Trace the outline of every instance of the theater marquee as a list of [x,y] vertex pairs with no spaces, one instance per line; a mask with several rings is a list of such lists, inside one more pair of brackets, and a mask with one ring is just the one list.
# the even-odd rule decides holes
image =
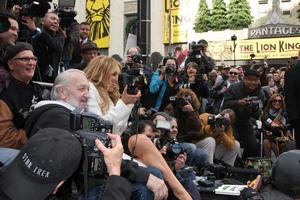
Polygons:
[[[261,39],[237,40],[236,55],[236,60],[250,60],[250,54],[254,53],[256,55],[255,59],[264,59],[266,55],[268,59],[279,59],[290,58],[297,55],[300,48],[300,37],[287,37],[283,38]],[[232,41],[227,41],[223,42],[209,42],[209,51],[210,55],[216,60],[232,60],[233,58],[232,45]]]
[[295,25],[283,24],[276,24],[276,26],[272,24],[270,24],[265,26],[249,29],[249,33],[248,37],[251,38],[268,38],[273,37],[292,36],[300,36],[300,26]]

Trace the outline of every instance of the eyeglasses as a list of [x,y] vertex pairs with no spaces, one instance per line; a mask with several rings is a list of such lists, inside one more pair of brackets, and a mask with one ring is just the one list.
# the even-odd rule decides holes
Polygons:
[[18,58],[14,58],[14,60],[19,60],[23,62],[30,62],[30,60],[34,60],[32,61],[37,62],[37,58],[35,57],[16,57]]
[[275,103],[281,103],[283,101],[281,100],[276,99],[271,102]]
[[238,75],[238,73],[234,72],[229,72],[229,74],[234,75]]

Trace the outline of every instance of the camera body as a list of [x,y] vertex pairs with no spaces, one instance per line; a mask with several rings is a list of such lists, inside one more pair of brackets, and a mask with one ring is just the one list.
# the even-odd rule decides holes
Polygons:
[[158,112],[158,110],[154,108],[148,108],[150,109],[146,110],[145,114],[141,117],[144,119],[151,120],[152,116],[156,113]]
[[161,135],[159,137],[154,139],[154,143],[157,148],[160,149],[164,147],[162,146],[166,146],[166,153],[164,156],[167,161],[175,161],[179,155],[184,153],[185,152],[184,149],[180,143],[175,139],[169,137],[169,133],[171,128],[171,125],[169,121],[162,120],[158,120],[156,125],[156,129],[160,131]]
[[136,63],[140,64],[143,60],[142,55],[138,53],[133,55],[132,54],[131,58],[134,63]]
[[143,69],[141,68],[130,68],[132,69],[128,69],[126,73],[127,73],[127,93],[132,95],[136,95],[138,92],[138,90],[141,90],[144,85],[146,85],[144,77]]
[[175,96],[172,96],[168,99],[171,101],[173,106],[175,107],[173,108],[178,108],[180,109],[186,105],[190,104],[188,103],[192,104],[192,97],[188,95],[186,95],[184,96],[179,98]]
[[184,153],[185,152],[183,147],[182,146],[176,139],[172,139],[172,140],[168,142],[165,146],[167,146],[166,154],[165,158],[167,159],[165,160],[171,161],[175,161],[179,155]]
[[196,70],[201,74],[205,73],[205,69],[203,69],[204,59],[203,54],[204,49],[204,45],[200,43],[201,44],[197,44],[194,42],[189,45],[190,52],[189,56],[190,62],[195,62],[198,66],[199,69]]
[[229,126],[229,122],[228,121],[223,115],[220,114],[216,116],[214,115],[209,115],[208,118],[207,124],[214,127],[220,127],[224,126],[225,127]]
[[78,133],[79,139],[81,143],[84,150],[86,151],[87,157],[88,169],[88,176],[95,177],[104,177],[107,171],[106,166],[103,155],[98,149],[95,144],[95,139],[99,139],[104,146],[109,147],[112,145],[106,133],[111,133],[113,127],[112,122],[105,120],[101,118],[96,115],[89,113],[79,113],[75,111],[71,113],[70,120],[70,128]]
[[167,65],[165,70],[165,74],[169,75],[174,74],[176,74],[176,70],[175,70],[173,65]]
[[160,149],[164,146],[166,146],[166,153],[164,156],[164,158],[168,161],[175,161],[179,155],[184,153],[185,151],[182,145],[175,139],[173,139],[169,137],[164,134],[160,136],[158,140],[155,144],[158,149]]
[[77,13],[73,10],[68,9],[64,8],[57,8],[56,10],[58,13],[59,19],[60,17],[60,26],[62,29],[70,27],[71,25],[75,20],[74,18],[76,17]]
[[246,98],[247,103],[246,107],[247,106],[248,111],[252,113],[255,112],[259,111],[259,110],[261,106],[260,103],[261,105],[261,99],[260,101],[259,97],[255,96],[251,96]]

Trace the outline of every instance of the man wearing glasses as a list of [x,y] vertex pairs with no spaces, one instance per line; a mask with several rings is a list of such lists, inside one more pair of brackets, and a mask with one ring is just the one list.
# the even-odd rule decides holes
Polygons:
[[33,53],[33,49],[31,45],[27,43],[20,42],[13,46],[8,47],[4,56],[4,63],[11,76],[11,80],[9,85],[3,92],[0,98],[0,147],[4,147],[18,149],[22,147],[27,140],[27,137],[24,128],[24,124],[32,105],[36,103],[42,99],[42,88],[38,85],[33,83],[31,80],[35,72],[37,60]]
[[227,88],[231,85],[235,83],[239,82],[238,73],[238,69],[237,69],[234,67],[233,67],[229,69],[229,76],[227,80]]

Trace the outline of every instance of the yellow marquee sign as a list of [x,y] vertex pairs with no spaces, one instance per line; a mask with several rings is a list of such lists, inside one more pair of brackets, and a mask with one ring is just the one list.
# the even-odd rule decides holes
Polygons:
[[[199,0],[195,1],[196,0],[171,0],[171,6],[168,4],[170,4],[170,0],[163,0],[164,9],[163,16],[164,21],[163,38],[163,43],[169,43],[169,31],[171,31],[171,43],[187,43],[188,41],[188,37],[190,33],[194,32],[193,28],[193,24],[195,19],[195,13],[197,12],[198,8]],[[169,30],[169,8],[171,8],[171,30]]]
[[[297,56],[300,48],[300,37],[287,37],[283,38],[263,39],[239,40],[236,41],[237,46],[236,47],[236,60],[250,60],[250,54],[254,53],[256,55],[255,59],[264,59],[266,56],[268,59],[289,58]],[[216,60],[233,60],[234,55],[232,50],[233,48],[233,41],[225,41],[223,42],[210,42],[208,47],[209,55]]]

